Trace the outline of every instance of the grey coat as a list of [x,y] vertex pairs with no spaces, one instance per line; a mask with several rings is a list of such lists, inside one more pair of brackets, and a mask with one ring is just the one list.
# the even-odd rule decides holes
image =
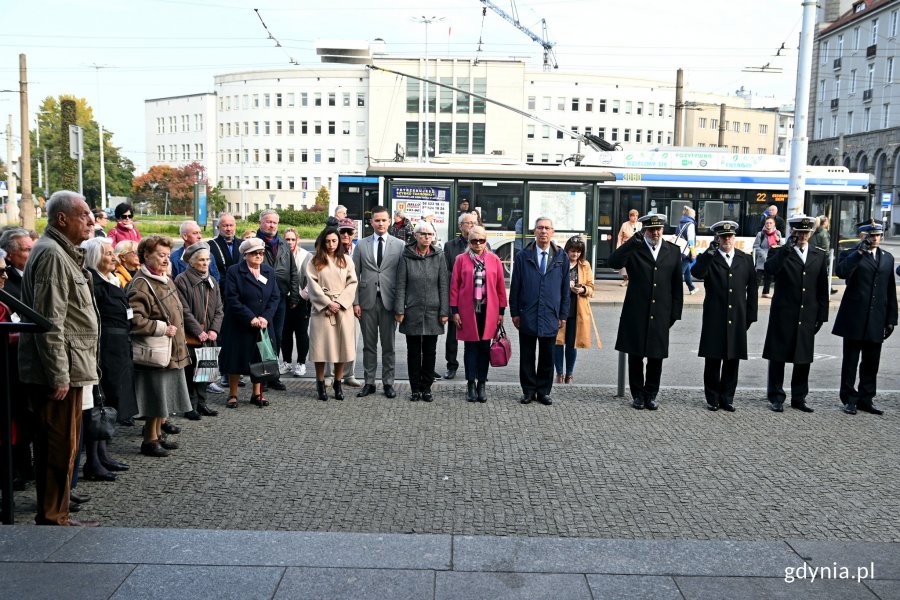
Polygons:
[[414,243],[405,247],[397,268],[396,295],[394,309],[395,314],[404,314],[404,319],[399,328],[400,333],[408,335],[440,335],[444,333],[444,326],[439,317],[449,317],[449,278],[442,250],[432,246],[430,253],[424,256],[417,254]]
[[188,269],[177,276],[174,281],[182,302],[186,336],[198,338],[201,332],[215,331],[218,335],[221,329],[224,312],[222,299],[219,287],[211,273],[205,278],[191,266]]

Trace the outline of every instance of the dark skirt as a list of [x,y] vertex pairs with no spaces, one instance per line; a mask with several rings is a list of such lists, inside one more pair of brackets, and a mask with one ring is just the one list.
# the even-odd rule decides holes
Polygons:
[[123,420],[138,414],[138,408],[134,385],[135,377],[130,336],[126,329],[101,327],[100,352],[101,384],[106,404],[116,408],[119,420]]

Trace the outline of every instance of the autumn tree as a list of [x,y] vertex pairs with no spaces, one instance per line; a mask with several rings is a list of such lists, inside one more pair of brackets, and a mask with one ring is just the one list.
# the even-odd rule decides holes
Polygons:
[[[203,167],[198,161],[181,167],[174,167],[167,165],[156,165],[150,168],[147,173],[134,178],[131,189],[135,202],[148,201],[155,207],[156,212],[162,212],[165,208],[166,197],[168,197],[168,213],[173,214],[180,214],[189,215],[193,213],[194,184],[202,178]],[[209,199],[210,191],[207,185],[207,196]],[[156,183],[155,190],[152,184]]]
[[327,210],[328,206],[329,206],[330,196],[328,189],[323,185],[318,191],[317,195],[315,199],[314,206],[321,207]]
[[[57,98],[51,96],[44,99],[39,108],[37,129],[30,131],[33,157],[32,180],[37,182],[37,162],[43,159],[45,149],[47,153],[48,172],[44,174],[51,192],[66,187],[77,190],[77,160],[74,165],[74,186],[63,185],[63,175],[70,161],[68,147],[68,127],[61,126],[62,100],[73,100],[75,110],[74,123],[84,128],[84,155],[82,160],[84,195],[92,206],[101,205],[100,198],[99,126],[93,118],[93,110],[84,99],[65,95]],[[113,133],[104,129],[104,161],[107,193],[116,196],[129,196],[134,175],[134,165],[131,160],[121,155],[121,149],[113,145]],[[40,144],[36,144],[38,130],[40,134]]]

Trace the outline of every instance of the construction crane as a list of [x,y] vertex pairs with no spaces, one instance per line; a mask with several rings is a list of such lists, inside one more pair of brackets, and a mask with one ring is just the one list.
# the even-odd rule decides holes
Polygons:
[[489,0],[480,0],[484,6],[483,13],[483,17],[486,13],[487,8],[489,8],[503,18],[514,25],[517,28],[543,47],[543,71],[549,71],[558,68],[554,50],[555,43],[548,41],[548,33],[547,24],[545,19],[541,19],[542,29],[542,36],[540,36],[521,24],[519,20],[515,0],[511,0],[512,11],[512,15],[508,14],[495,4]]

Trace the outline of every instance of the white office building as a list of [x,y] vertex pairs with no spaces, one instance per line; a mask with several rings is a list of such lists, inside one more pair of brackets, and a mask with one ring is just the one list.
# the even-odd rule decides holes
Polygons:
[[218,178],[215,156],[216,147],[215,126],[215,93],[200,93],[191,95],[145,100],[145,133],[147,162],[148,168],[157,165],[165,165],[180,167],[196,162],[202,164],[205,170],[207,179],[214,185]]

